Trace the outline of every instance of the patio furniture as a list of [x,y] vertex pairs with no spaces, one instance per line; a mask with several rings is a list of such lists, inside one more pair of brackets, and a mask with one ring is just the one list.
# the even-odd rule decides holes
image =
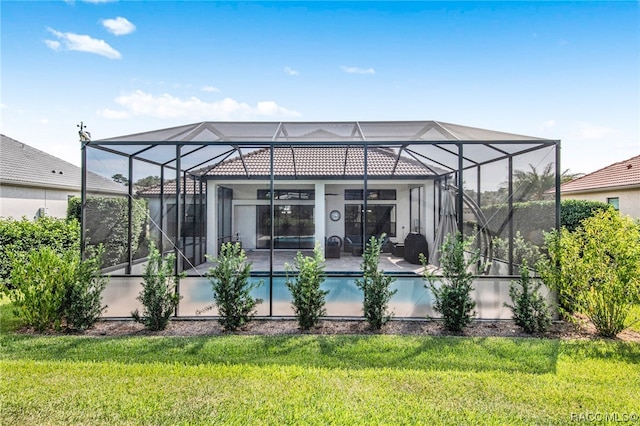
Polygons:
[[404,243],[398,242],[397,243],[393,243],[391,251],[392,255],[394,256],[403,258],[404,256]]
[[335,258],[338,259],[340,258],[340,254],[342,243],[342,239],[338,236],[333,236],[327,238],[325,246],[325,259]]

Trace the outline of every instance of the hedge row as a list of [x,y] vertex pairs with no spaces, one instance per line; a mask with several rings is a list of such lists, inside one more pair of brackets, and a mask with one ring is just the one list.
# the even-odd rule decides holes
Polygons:
[[[513,204],[513,219],[514,231],[519,231],[526,240],[540,246],[544,244],[543,231],[549,231],[555,228],[555,203],[551,201],[530,201],[526,202]],[[584,219],[594,216],[597,212],[612,208],[609,204],[595,201],[577,200],[562,200],[561,204],[560,217],[560,225],[573,232]],[[494,236],[505,237],[507,232],[507,221],[509,210],[506,204],[483,207],[483,212],[487,218],[489,229]]]
[[[128,224],[128,198],[98,197],[89,197],[86,202],[86,216],[87,220],[86,231],[86,239],[89,245],[96,246],[100,244],[104,245],[105,251],[104,266],[110,266],[126,262],[129,243],[135,254],[146,237],[148,209],[147,201],[143,199],[133,200],[132,215],[132,235],[129,239]],[[80,219],[81,201],[79,197],[73,197],[69,202],[67,214],[69,218]]]
[[48,217],[41,217],[34,221],[29,220],[23,217],[21,220],[9,219],[0,219],[0,281],[9,278],[11,271],[11,254],[19,260],[25,261],[30,253],[42,247],[50,247],[57,253],[61,255],[70,250],[79,250],[80,230],[79,222],[75,220],[67,220]]

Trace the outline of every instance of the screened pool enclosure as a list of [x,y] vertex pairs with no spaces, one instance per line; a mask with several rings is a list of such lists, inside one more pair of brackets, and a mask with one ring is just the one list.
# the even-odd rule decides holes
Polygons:
[[177,289],[183,297],[176,313],[179,317],[215,316],[212,291],[206,275],[224,242],[239,242],[252,263],[252,280],[263,281],[255,295],[264,301],[258,306],[258,316],[292,317],[291,299],[285,286],[286,270],[297,252],[310,253],[318,244],[325,257],[328,317],[361,317],[362,295],[353,282],[360,276],[363,248],[370,237],[385,236],[380,267],[395,278],[394,286],[398,291],[390,304],[396,318],[434,317],[431,293],[424,286],[420,253],[428,260],[427,268],[437,273],[441,243],[456,231],[473,238],[482,258],[477,270],[474,294],[479,318],[509,318],[510,312],[502,306],[508,299],[509,282],[517,275],[523,258],[534,262],[543,242],[543,232],[557,228],[559,221],[559,141],[493,131],[433,121],[398,122],[205,122],[129,135],[83,142],[83,175],[93,172],[126,185],[126,197],[98,198],[87,196],[83,185],[82,231],[83,251],[101,243],[106,248],[104,273],[111,278],[104,295],[107,317],[126,317],[140,305],[136,299],[151,244],[165,254],[176,254],[176,271],[185,273]]

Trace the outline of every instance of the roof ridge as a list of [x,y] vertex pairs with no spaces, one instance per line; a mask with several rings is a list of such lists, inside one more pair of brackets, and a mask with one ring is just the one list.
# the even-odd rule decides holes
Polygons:
[[579,177],[570,181],[561,184],[561,187],[567,185],[581,181],[586,178],[589,178],[594,175],[607,169],[612,168],[617,165],[620,165],[636,159],[640,160],[640,155],[638,155],[630,158],[613,163],[596,170],[592,172]]

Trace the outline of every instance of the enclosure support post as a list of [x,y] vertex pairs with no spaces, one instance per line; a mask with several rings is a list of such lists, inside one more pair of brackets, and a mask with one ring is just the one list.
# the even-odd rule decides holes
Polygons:
[[508,256],[509,268],[508,266],[509,275],[513,275],[513,264],[514,260],[513,251],[514,247],[513,240],[513,233],[514,229],[513,224],[513,157],[509,155],[508,164],[508,218],[507,216],[508,223]]
[[368,222],[367,224],[368,200],[368,145],[364,143],[363,150],[364,148],[363,167],[363,186],[364,184],[363,193],[363,207],[362,232],[362,238],[361,236],[363,255],[367,243],[366,239]]
[[164,188],[165,179],[164,172],[164,165],[161,165],[160,170],[160,209],[159,224],[158,224],[160,232],[159,251],[161,255],[164,253],[165,230],[164,223],[165,211]]
[[560,189],[561,183],[561,148],[560,141],[557,141],[555,148],[555,166],[556,171],[555,182],[555,228],[559,233],[561,226],[561,193]]
[[458,188],[457,195],[456,204],[458,228],[458,232],[460,233],[460,237],[464,240],[463,205],[463,187],[464,183],[463,178],[464,157],[463,144],[458,144],[458,163],[457,180],[456,184]]
[[274,201],[274,197],[275,193],[274,188],[274,146],[272,143],[270,146],[270,214],[270,263],[269,272],[270,270],[269,279],[269,316],[273,316],[273,272],[274,250]]
[[132,245],[133,229],[132,213],[133,211],[133,160],[132,156],[128,156],[128,179],[129,183],[128,188],[127,219],[128,227],[127,265],[126,270],[127,275],[131,274],[134,254],[131,245]]
[[86,167],[86,148],[90,141],[83,140],[83,124],[81,123],[80,139],[81,145],[81,193],[80,216],[80,257],[83,261],[85,257],[86,225],[87,188]]
[[180,173],[181,163],[180,165],[181,146],[176,144],[176,173],[175,177],[176,181],[176,192],[175,199],[176,207],[175,211],[176,217],[176,233],[175,237],[176,251],[176,272],[182,272],[182,240],[181,236],[182,232],[182,205],[181,201],[182,185]]

